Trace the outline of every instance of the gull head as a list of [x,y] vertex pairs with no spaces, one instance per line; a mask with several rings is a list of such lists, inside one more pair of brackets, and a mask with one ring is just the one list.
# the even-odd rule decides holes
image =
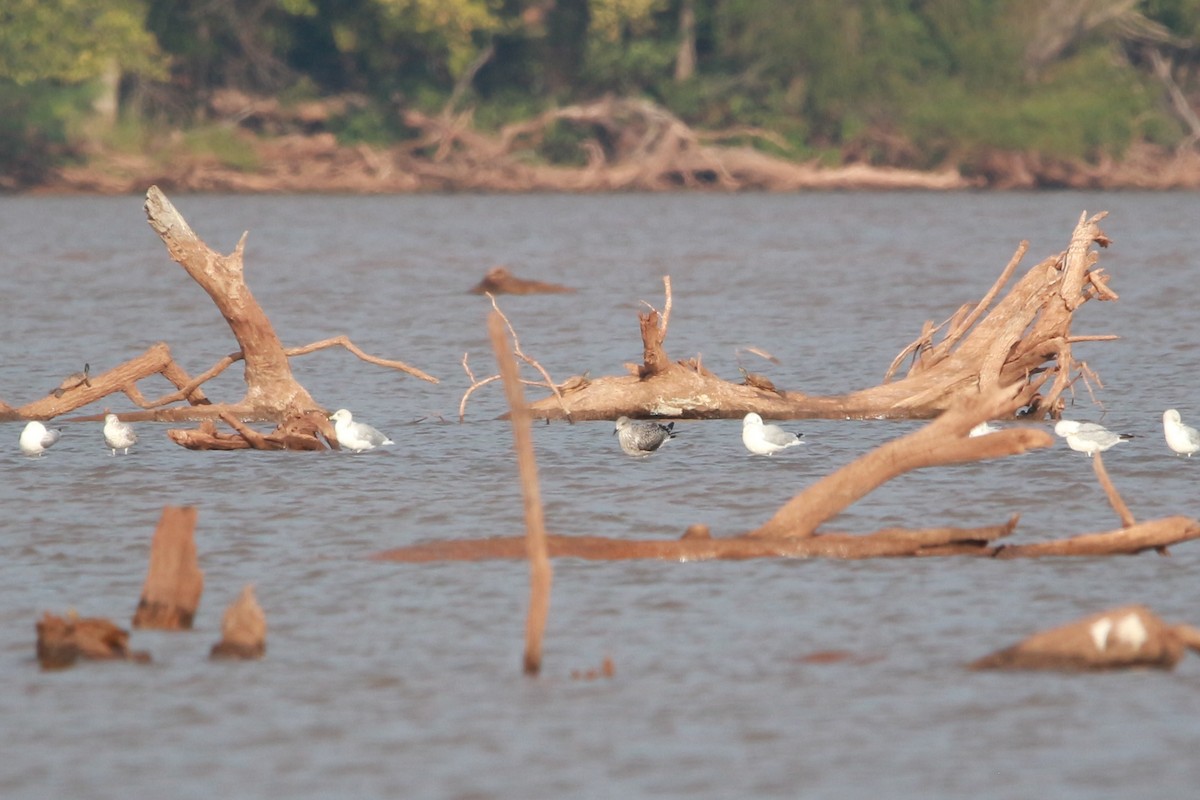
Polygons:
[[1059,436],[1067,436],[1078,432],[1080,428],[1080,422],[1072,420],[1059,420],[1056,424],[1054,428],[1055,433]]
[[743,428],[754,426],[761,426],[764,424],[761,416],[757,413],[753,412],[748,412],[743,420]]

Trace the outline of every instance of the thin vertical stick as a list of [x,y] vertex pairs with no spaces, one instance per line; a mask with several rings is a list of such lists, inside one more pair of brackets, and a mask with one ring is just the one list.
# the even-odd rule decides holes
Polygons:
[[526,526],[526,547],[530,565],[530,603],[526,626],[526,646],[524,658],[524,672],[529,675],[537,675],[541,665],[542,639],[548,612],[552,573],[548,557],[543,516],[531,430],[531,415],[524,399],[516,360],[506,335],[506,328],[502,315],[495,311],[488,317],[488,330],[510,407],[515,449],[522,488]]
[[1093,466],[1099,482],[1106,495],[1112,507],[1120,519],[1123,528],[1134,527],[1136,520],[1112,483],[1103,464],[1100,452],[1096,452],[1092,458]]

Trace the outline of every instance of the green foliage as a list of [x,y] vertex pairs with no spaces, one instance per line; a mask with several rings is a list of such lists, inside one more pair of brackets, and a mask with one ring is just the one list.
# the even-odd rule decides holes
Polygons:
[[21,85],[0,79],[0,188],[17,188],[43,180],[55,164],[73,153],[68,132],[70,120],[80,119],[90,106],[93,91],[88,86],[65,86],[44,82],[33,82]]
[[[695,127],[731,131],[734,140],[795,158],[837,159],[844,156],[931,165],[997,148],[1040,151],[1064,158],[1116,153],[1138,136],[1169,147],[1183,135],[1159,84],[1146,72],[1141,47],[1115,24],[1073,33],[1074,19],[1049,17],[1044,0],[471,0],[0,0],[0,160],[27,165],[68,156],[87,116],[93,81],[116,66],[146,105],[179,122],[203,120],[210,94],[224,88],[274,95],[284,104],[349,92],[370,97],[326,124],[342,141],[386,144],[412,134],[400,123],[406,108],[438,113],[457,87],[457,109],[473,108],[475,125],[490,131],[553,107],[609,93],[651,97]],[[1195,80],[1194,52],[1183,40],[1200,41],[1200,0],[1141,0],[1136,9],[1172,34],[1177,81]],[[228,129],[203,127],[187,135],[186,144],[238,168],[253,168],[252,148]],[[580,141],[593,133],[564,123],[548,130],[537,154],[554,163],[580,163]],[[687,81],[674,78],[684,8],[694,11],[697,70]],[[142,138],[144,148],[168,152],[158,132],[126,123],[108,136],[113,145]],[[1055,37],[1066,31],[1069,46],[1059,47]]]
[[252,143],[235,130],[223,125],[210,125],[190,129],[185,133],[184,142],[189,152],[210,155],[225,166],[236,170],[251,171],[259,167],[259,161]]
[[[1136,135],[1152,132],[1161,139],[1172,129],[1169,121],[1157,108],[1158,92],[1114,58],[1110,47],[1100,46],[1084,50],[1047,73],[1042,82],[1035,86],[1014,86],[1005,90],[974,91],[961,80],[944,80],[931,87],[932,91],[914,100],[903,122],[904,130],[931,153],[959,152],[968,154],[990,148],[1042,152],[1057,157],[1083,157],[1105,152],[1118,155]],[[1102,86],[1103,92],[1083,90],[1089,86]]]
[[154,39],[144,28],[146,9],[140,0],[6,0],[0,11],[0,78],[19,84],[29,84],[40,81],[58,81],[64,83],[83,83],[98,77],[115,61],[124,72],[153,76],[164,76],[164,62]]

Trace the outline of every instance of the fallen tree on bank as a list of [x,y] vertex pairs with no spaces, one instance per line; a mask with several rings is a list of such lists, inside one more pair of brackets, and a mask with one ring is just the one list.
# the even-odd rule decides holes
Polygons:
[[[817,396],[777,388],[759,377],[748,374],[740,385],[718,378],[696,359],[674,362],[664,348],[672,299],[668,280],[663,314],[654,309],[639,315],[644,360],[627,375],[599,377],[531,404],[535,418],[576,420],[613,419],[619,416],[682,418],[739,418],[752,411],[766,418],[931,418],[947,410],[961,396],[1019,383],[1020,393],[1010,415],[1021,407],[1037,418],[1060,413],[1064,393],[1088,367],[1072,357],[1073,343],[1116,339],[1112,335],[1078,336],[1070,331],[1076,310],[1090,300],[1117,300],[1092,246],[1105,247],[1111,242],[1099,226],[1106,212],[1090,217],[1084,212],[1073,232],[1067,249],[1036,264],[1000,296],[1029,247],[1023,241],[994,284],[977,303],[966,304],[940,326],[927,322],[919,337],[894,359],[880,385],[838,396]],[[911,364],[904,377],[896,377],[902,363],[911,357]]]
[[[162,239],[170,255],[212,299],[241,348],[193,379],[173,358],[166,343],[155,344],[143,354],[98,375],[86,375],[84,380],[69,380],[43,398],[16,409],[0,402],[0,419],[50,419],[98,401],[112,394],[123,393],[144,411],[119,415],[123,420],[204,421],[199,429],[168,431],[171,440],[191,449],[325,449],[321,437],[336,446],[336,436],[326,417],[328,413],[293,376],[289,358],[340,345],[364,361],[403,372],[436,384],[437,379],[404,363],[367,355],[343,335],[296,348],[285,348],[265,312],[244,281],[243,253],[247,236],[244,232],[233,252],[226,256],[214,252],[200,239],[157,186],[148,189],[145,209],[149,224]],[[234,402],[214,403],[202,392],[200,386],[240,360],[244,364],[245,396]],[[177,390],[155,400],[146,400],[136,384],[152,375],[163,375]],[[262,434],[247,426],[245,421],[271,421],[280,424],[271,434]],[[214,425],[219,418],[235,431],[233,435],[219,432]]]

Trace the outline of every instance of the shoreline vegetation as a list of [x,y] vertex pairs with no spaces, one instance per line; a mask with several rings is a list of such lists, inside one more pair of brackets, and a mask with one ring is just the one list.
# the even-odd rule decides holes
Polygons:
[[[997,149],[963,163],[932,170],[866,163],[848,158],[832,166],[818,159],[796,160],[755,147],[778,139],[771,131],[755,129],[698,130],[650,100],[610,97],[589,103],[560,107],[489,132],[475,126],[471,112],[430,114],[413,110],[403,116],[414,138],[393,144],[343,143],[328,127],[353,99],[337,98],[284,107],[275,99],[227,91],[213,99],[213,124],[193,131],[178,129],[152,134],[140,130],[132,142],[121,142],[119,133],[96,137],[73,163],[60,166],[32,185],[6,186],[0,175],[0,189],[26,194],[136,194],[153,184],[175,192],[388,194],[465,191],[491,193],[553,192],[578,193],[687,191],[956,190],[1200,190],[1200,154],[1191,148],[1169,148],[1145,142],[1132,144],[1119,159],[1104,157],[1093,162]],[[545,157],[552,137],[554,159]]]
[[180,0],[29,0],[0,29],[0,192],[139,194],[154,184],[173,192],[310,193],[524,192],[1107,189],[1200,190],[1200,3],[1180,0],[1004,0],[964,3],[917,0],[511,0],[357,0],[345,3],[187,3]]

